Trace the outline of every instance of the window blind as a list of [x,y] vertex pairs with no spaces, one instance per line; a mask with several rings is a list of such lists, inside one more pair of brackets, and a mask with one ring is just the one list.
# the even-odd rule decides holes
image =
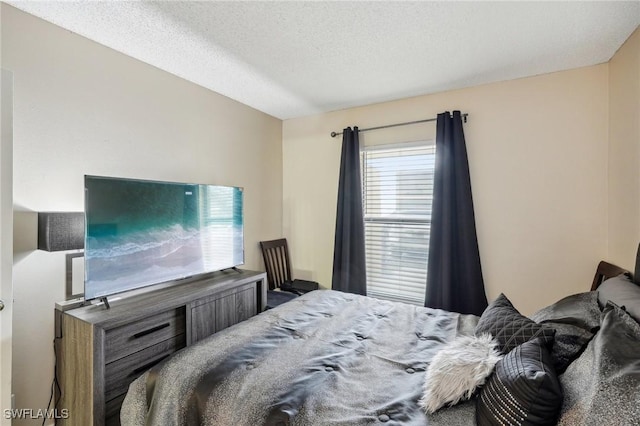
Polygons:
[[423,305],[425,297],[430,225],[432,202],[435,159],[435,147],[433,143],[424,142],[417,144],[400,144],[369,148],[362,151],[363,208],[364,212],[367,273],[367,294],[379,298]]

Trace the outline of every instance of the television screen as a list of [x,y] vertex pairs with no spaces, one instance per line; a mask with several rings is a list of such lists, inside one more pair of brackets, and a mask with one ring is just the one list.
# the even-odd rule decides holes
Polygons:
[[221,186],[137,180],[92,176],[85,176],[85,299],[92,299],[145,286],[233,267],[244,263],[243,230],[243,192],[241,188]]

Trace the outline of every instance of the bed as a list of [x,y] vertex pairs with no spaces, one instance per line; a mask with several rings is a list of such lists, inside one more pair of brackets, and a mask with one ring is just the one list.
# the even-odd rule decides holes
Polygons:
[[[640,417],[640,323],[620,306],[640,301],[613,289],[611,299],[605,301],[599,290],[569,296],[527,318],[520,316],[503,294],[479,317],[408,305],[328,290],[314,291],[214,335],[182,351],[148,371],[131,384],[120,414],[122,425],[431,425],[519,424],[606,425],[637,425]],[[444,403],[427,414],[425,399],[428,385],[442,378],[441,363],[456,357],[446,355],[454,342],[472,338],[488,330],[498,356],[481,383],[456,400]],[[629,272],[602,261],[593,280],[592,291],[615,282],[640,288],[629,279]]]

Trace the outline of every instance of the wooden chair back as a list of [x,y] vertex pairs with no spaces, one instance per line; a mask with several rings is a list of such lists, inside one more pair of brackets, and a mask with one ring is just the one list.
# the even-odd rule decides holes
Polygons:
[[276,288],[280,288],[283,282],[292,280],[288,249],[287,240],[283,238],[274,240],[260,242],[260,244],[264,261],[270,290],[274,290]]

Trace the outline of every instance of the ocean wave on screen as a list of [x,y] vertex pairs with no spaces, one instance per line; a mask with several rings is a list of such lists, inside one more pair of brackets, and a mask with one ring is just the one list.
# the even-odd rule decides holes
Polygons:
[[151,250],[160,250],[166,254],[174,252],[199,237],[199,229],[186,229],[179,225],[173,225],[165,228],[154,228],[144,231],[140,231],[118,236],[111,236],[96,238],[89,238],[87,242],[87,249],[85,255],[88,259],[93,258],[112,258],[134,254]]

